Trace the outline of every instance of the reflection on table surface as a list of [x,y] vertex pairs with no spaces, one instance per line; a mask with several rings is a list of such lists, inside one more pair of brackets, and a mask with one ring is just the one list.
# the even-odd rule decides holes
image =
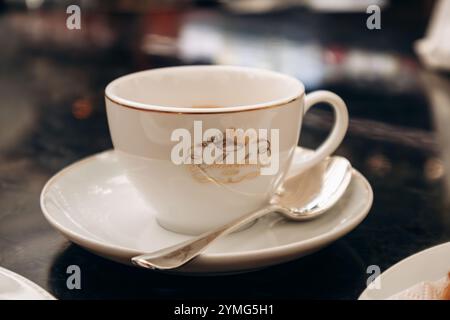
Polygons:
[[[391,3],[382,10],[382,30],[367,30],[366,24],[367,13],[336,9],[323,11],[313,0],[309,5],[255,9],[208,1],[184,2],[174,6],[171,1],[143,2],[133,5],[126,1],[98,2],[82,8],[82,30],[66,29],[66,7],[45,1],[0,1],[0,97],[0,264],[33,280],[59,298],[255,297],[355,299],[366,286],[367,266],[378,265],[383,270],[412,253],[450,239],[450,218],[446,172],[450,169],[450,145],[448,127],[450,100],[450,83],[448,75],[423,70],[412,49],[413,42],[423,36],[432,1],[419,1],[413,6]],[[112,147],[107,126],[103,97],[104,86],[113,79],[129,72],[151,68],[185,64],[233,64],[273,69],[295,76],[305,83],[308,92],[319,88],[335,91],[347,102],[351,118],[348,134],[337,153],[348,158],[369,180],[374,190],[374,205],[367,219],[355,230],[323,251],[290,263],[247,274],[212,278],[175,276],[131,268],[107,261],[69,243],[48,225],[39,209],[39,193],[46,180],[63,167],[83,157]],[[326,106],[306,116],[300,145],[313,148],[327,136],[333,118]],[[74,263],[83,269],[83,290],[71,291],[66,288],[66,268]]]

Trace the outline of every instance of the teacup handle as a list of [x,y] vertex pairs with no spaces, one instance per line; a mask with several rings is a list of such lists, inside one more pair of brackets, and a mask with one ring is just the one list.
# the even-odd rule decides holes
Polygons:
[[304,114],[314,105],[321,102],[329,104],[333,108],[335,117],[334,125],[330,134],[317,150],[303,159],[295,157],[293,162],[289,170],[289,175],[300,173],[316,165],[334,152],[343,140],[348,127],[348,111],[345,102],[337,95],[329,91],[316,91],[305,96],[305,105]]

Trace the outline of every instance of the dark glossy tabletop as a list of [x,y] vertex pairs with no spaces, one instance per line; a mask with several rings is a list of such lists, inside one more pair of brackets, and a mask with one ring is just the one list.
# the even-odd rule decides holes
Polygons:
[[[356,299],[366,285],[368,265],[378,265],[383,271],[405,257],[431,246],[450,240],[450,211],[446,201],[449,197],[445,172],[449,168],[449,129],[440,116],[449,112],[450,105],[437,98],[442,92],[450,92],[449,75],[429,73],[422,68],[413,51],[413,42],[423,36],[427,22],[426,8],[413,8],[407,12],[395,6],[383,12],[382,29],[371,31],[365,27],[366,14],[320,13],[299,8],[259,14],[240,14],[214,6],[149,7],[144,9],[92,8],[83,11],[82,29],[73,31],[65,28],[65,7],[50,7],[34,11],[8,7],[5,3],[0,8],[0,245],[0,266],[10,269],[30,279],[61,299],[100,298],[270,298]],[[163,66],[199,64],[234,64],[269,68],[294,75],[304,82],[308,91],[326,88],[337,93],[347,102],[351,119],[348,133],[337,153],[346,157],[370,180],[374,193],[374,203],[368,217],[353,231],[323,250],[292,262],[249,273],[225,276],[201,277],[168,275],[121,265],[99,257],[68,241],[45,221],[39,205],[40,191],[47,180],[59,170],[79,159],[112,147],[107,125],[103,95],[106,84],[118,76],[134,71]],[[325,106],[309,113],[305,120],[301,141],[303,146],[314,147],[327,135],[333,117]],[[68,265],[79,265],[82,272],[82,290],[69,290],[66,285]]]

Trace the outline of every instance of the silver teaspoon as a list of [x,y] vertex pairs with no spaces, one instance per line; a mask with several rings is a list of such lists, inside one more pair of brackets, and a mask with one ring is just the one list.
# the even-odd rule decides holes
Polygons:
[[283,184],[283,190],[273,197],[267,206],[257,211],[248,214],[215,229],[183,242],[154,252],[141,255],[132,258],[132,263],[145,268],[166,270],[180,267],[199,255],[217,239],[238,229],[250,222],[267,214],[277,212],[282,214],[289,219],[297,221],[303,221],[318,217],[334,205],[342,196],[350,183],[352,174],[352,168],[349,161],[341,157],[329,157],[318,165],[300,174],[289,177]]

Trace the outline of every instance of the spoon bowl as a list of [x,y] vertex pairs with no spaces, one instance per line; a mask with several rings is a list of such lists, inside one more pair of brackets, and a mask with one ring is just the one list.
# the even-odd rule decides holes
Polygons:
[[316,166],[300,174],[289,177],[284,183],[282,191],[272,200],[272,203],[279,201],[280,208],[277,211],[292,220],[303,221],[314,219],[321,215],[333,206],[342,196],[350,183],[352,174],[352,168],[348,160],[341,157],[336,156],[328,158]]

